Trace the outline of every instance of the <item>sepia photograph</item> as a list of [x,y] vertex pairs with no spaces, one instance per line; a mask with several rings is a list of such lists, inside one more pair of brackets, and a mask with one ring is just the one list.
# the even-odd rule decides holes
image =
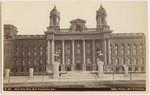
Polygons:
[[46,93],[59,92],[63,91],[63,93],[76,92],[99,93],[104,92],[108,93],[113,92],[121,92],[128,93],[133,92],[144,93],[148,93],[149,87],[148,40],[148,1],[83,1],[1,1],[2,13],[2,63],[2,85],[3,93],[30,93],[39,92]]

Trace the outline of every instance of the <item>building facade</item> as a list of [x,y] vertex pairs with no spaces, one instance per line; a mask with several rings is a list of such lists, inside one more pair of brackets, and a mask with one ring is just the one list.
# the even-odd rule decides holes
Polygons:
[[143,73],[145,72],[146,64],[146,46],[145,35],[142,33],[111,33],[113,32],[107,24],[107,20],[106,19],[107,15],[105,10],[101,5],[96,14],[96,21],[97,25],[96,28],[86,28],[86,21],[81,19],[77,19],[70,21],[71,25],[70,25],[69,29],[61,29],[59,23],[60,25],[60,13],[55,6],[50,13],[50,24],[47,28],[43,35],[17,35],[17,28],[12,25],[4,25],[4,69],[11,69],[10,75],[29,75],[29,68],[34,68],[34,75],[38,75],[53,74],[53,63],[56,61],[60,62],[60,68],[59,66],[60,73],[66,73],[69,71],[91,71],[91,73],[97,73],[98,68],[97,67],[97,62],[100,60],[104,62],[104,73],[124,73],[123,63],[129,66],[129,72],[134,73],[138,72]]

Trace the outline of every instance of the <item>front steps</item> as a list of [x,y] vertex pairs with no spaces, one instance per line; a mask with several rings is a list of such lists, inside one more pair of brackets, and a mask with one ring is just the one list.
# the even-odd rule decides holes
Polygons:
[[86,80],[91,79],[96,80],[97,79],[97,75],[95,74],[91,74],[90,71],[68,71],[67,74],[62,74],[60,78],[63,79],[79,79],[77,80],[88,79]]

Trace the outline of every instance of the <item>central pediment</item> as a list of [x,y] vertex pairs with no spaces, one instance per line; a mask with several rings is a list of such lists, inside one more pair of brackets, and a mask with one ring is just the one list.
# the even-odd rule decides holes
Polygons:
[[78,19],[80,18],[70,21],[70,23],[79,23],[77,22],[82,23],[86,23],[86,21],[82,19]]
[[86,32],[87,28],[85,24],[86,22],[87,21],[77,18],[79,19],[77,19],[70,21],[71,24],[70,28],[71,32]]

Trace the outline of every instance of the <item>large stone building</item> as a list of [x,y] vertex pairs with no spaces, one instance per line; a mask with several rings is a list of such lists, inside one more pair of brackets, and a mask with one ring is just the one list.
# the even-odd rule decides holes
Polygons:
[[[58,10],[54,7],[50,13],[50,24],[47,28],[43,35],[17,35],[17,28],[12,25],[4,25],[4,69],[11,69],[10,75],[29,75],[29,68],[34,68],[34,75],[41,75],[49,73],[53,73],[53,65],[54,61],[60,61],[60,69],[59,69],[61,73],[66,73],[69,71],[81,70],[84,71],[91,71],[91,73],[96,73],[98,68],[97,67],[97,62],[100,60],[104,62],[104,73],[124,73],[123,64],[127,64],[129,67],[129,72],[135,73],[140,72],[145,72],[146,62],[146,53],[145,35],[141,33],[111,33],[113,32],[107,24],[106,16],[107,16],[105,9],[101,5],[96,14],[96,18],[97,24],[96,28],[86,28],[86,20],[78,19],[70,21],[71,25],[70,25],[69,29],[61,29],[59,23],[60,25],[60,14]],[[103,55],[99,55],[100,51]]]

